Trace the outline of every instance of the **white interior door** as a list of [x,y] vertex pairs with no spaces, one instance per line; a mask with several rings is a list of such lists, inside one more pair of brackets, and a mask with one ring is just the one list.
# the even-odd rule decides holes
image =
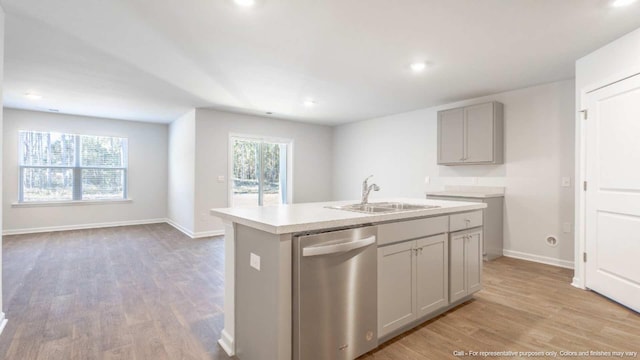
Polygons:
[[588,182],[586,198],[586,247],[588,256],[586,266],[586,286],[591,289],[639,312],[640,310],[640,222],[640,74],[586,94],[588,117],[586,121],[587,136],[586,147],[586,178]]

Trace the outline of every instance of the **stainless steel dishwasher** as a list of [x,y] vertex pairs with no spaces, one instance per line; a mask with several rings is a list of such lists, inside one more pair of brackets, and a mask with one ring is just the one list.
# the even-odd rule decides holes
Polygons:
[[375,348],[377,344],[377,251],[376,243],[377,229],[374,225],[345,230],[298,236],[294,237],[293,248],[294,279],[293,288],[293,360],[351,360]]

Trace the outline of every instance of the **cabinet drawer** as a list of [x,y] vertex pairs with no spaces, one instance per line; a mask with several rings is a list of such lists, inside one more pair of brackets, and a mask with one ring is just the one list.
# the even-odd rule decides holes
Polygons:
[[440,216],[438,217],[428,218],[396,222],[378,225],[378,246],[382,245],[406,240],[413,239],[444,233],[448,231],[448,216]]
[[449,231],[452,232],[462,230],[479,226],[483,226],[483,221],[482,210],[458,214],[451,215],[450,220]]

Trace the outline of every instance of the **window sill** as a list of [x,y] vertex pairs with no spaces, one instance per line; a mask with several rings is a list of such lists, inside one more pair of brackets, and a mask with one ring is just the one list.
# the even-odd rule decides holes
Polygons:
[[131,203],[134,201],[131,199],[120,199],[116,200],[90,200],[68,201],[61,201],[39,202],[32,202],[12,203],[10,207],[18,208],[25,207],[47,207],[70,206],[95,205],[105,205],[116,204]]

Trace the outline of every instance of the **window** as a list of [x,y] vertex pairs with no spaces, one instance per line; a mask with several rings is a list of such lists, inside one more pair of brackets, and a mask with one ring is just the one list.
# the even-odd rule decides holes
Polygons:
[[284,140],[270,140],[259,138],[231,136],[230,141],[231,170],[230,205],[236,207],[262,205],[277,205],[289,203],[291,199],[290,188],[290,174],[291,142]]
[[49,132],[19,131],[19,148],[20,183],[19,202],[40,202],[86,200],[108,200],[127,199],[127,138],[79,135]]

